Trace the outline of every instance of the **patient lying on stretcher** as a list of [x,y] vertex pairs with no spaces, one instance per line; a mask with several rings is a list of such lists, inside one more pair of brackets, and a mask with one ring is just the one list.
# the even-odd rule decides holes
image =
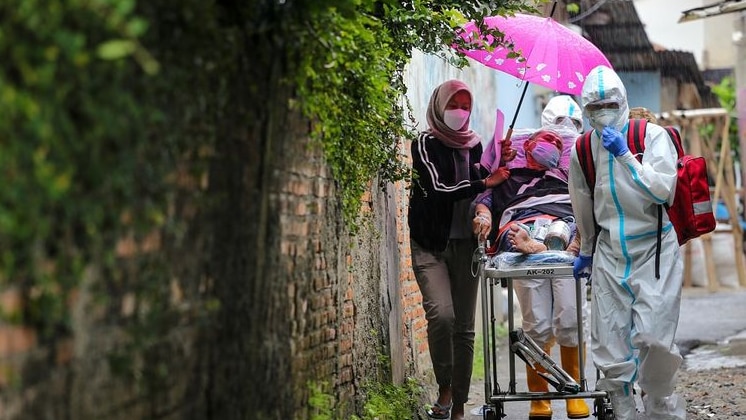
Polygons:
[[577,235],[568,190],[568,168],[559,166],[563,148],[561,136],[549,130],[538,130],[523,143],[526,159],[525,167],[515,167],[510,170],[510,177],[500,185],[482,194],[476,200],[474,224],[474,232],[482,239],[486,238],[493,245],[488,253],[508,251],[530,254],[551,250],[556,251],[567,251],[576,255],[579,248],[579,235]]
[[[568,168],[560,165],[560,157],[563,150],[562,139],[557,133],[547,130],[538,130],[523,145],[526,158],[526,167],[511,168],[509,178],[496,187],[479,196],[476,201],[473,225],[475,234],[491,241],[499,252],[489,263],[498,270],[530,266],[558,264],[571,267],[579,248],[579,241],[573,216],[568,187]],[[578,296],[583,293],[582,286],[570,276],[553,276],[554,271],[530,270],[537,278],[523,278],[513,284],[522,315],[522,330],[533,344],[522,349],[521,342],[513,341],[526,364],[527,386],[530,392],[549,392],[545,366],[537,367],[535,357],[529,357],[532,349],[542,351],[548,357],[554,344],[559,344],[564,375],[562,380],[571,379],[570,385],[577,387],[581,370],[579,360],[582,333],[578,328],[581,317],[577,307]],[[589,408],[581,398],[567,399],[566,405],[569,419],[589,417]],[[552,418],[552,412],[550,400],[532,400],[528,418]]]

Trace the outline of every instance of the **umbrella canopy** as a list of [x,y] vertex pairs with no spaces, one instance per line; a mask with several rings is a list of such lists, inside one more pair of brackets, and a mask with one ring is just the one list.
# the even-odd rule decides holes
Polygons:
[[596,66],[601,65],[612,67],[605,55],[592,43],[579,34],[560,24],[552,18],[521,14],[510,16],[497,16],[485,18],[485,25],[504,34],[504,44],[513,46],[513,50],[504,46],[499,46],[493,49],[487,47],[495,40],[490,34],[482,38],[474,22],[468,23],[461,28],[460,35],[466,42],[466,47],[455,47],[463,54],[490,67],[514,76],[524,81],[538,84],[563,93],[579,95],[586,75]]

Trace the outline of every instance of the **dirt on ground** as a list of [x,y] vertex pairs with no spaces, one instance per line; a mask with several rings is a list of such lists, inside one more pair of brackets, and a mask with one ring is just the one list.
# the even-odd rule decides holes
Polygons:
[[[687,420],[713,420],[746,419],[746,367],[741,365],[703,369],[699,368],[695,369],[686,364],[694,365],[691,360],[686,360],[679,370],[676,391],[681,396],[686,400],[687,414]],[[484,380],[472,380],[471,397],[469,410],[479,406],[484,399]],[[643,414],[639,413],[638,418],[647,420]],[[638,400],[638,410],[642,410],[642,405]],[[471,416],[470,420],[480,418],[482,416]],[[685,349],[687,353],[691,349]],[[596,419],[592,415],[590,419]]]
[[691,420],[720,419],[735,419],[746,418],[746,367],[735,367],[695,371],[680,369],[677,391],[687,401],[687,419]]

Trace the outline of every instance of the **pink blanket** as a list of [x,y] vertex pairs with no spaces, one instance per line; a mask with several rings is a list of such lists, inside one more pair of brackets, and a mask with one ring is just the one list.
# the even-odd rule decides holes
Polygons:
[[[524,142],[535,132],[540,129],[517,129],[513,131],[511,139],[512,147],[518,151],[515,159],[507,163],[508,168],[526,167],[526,158],[523,146]],[[570,154],[573,144],[578,136],[578,132],[561,127],[557,127],[553,130],[559,134],[563,141],[563,152],[560,161],[560,168],[569,169]],[[492,167],[500,156],[500,141],[495,141],[494,137],[485,147],[482,157],[481,164],[492,172]]]

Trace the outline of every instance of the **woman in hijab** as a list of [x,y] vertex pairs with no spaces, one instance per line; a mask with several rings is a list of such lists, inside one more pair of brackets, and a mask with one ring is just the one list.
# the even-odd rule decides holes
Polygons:
[[[479,164],[482,151],[481,138],[468,127],[473,101],[469,87],[459,80],[450,80],[437,87],[430,98],[427,113],[428,129],[420,134],[411,146],[414,174],[410,195],[408,221],[410,232],[412,267],[423,298],[423,306],[428,324],[427,328],[429,349],[436,380],[439,387],[437,400],[427,412],[430,417],[436,419],[464,419],[464,405],[468,399],[472,368],[475,336],[474,326],[478,282],[471,272],[471,258],[477,244],[471,228],[470,204],[477,194],[502,182],[509,177],[508,168],[502,167],[489,174]],[[503,153],[503,158],[510,158],[515,153],[507,144]]]

